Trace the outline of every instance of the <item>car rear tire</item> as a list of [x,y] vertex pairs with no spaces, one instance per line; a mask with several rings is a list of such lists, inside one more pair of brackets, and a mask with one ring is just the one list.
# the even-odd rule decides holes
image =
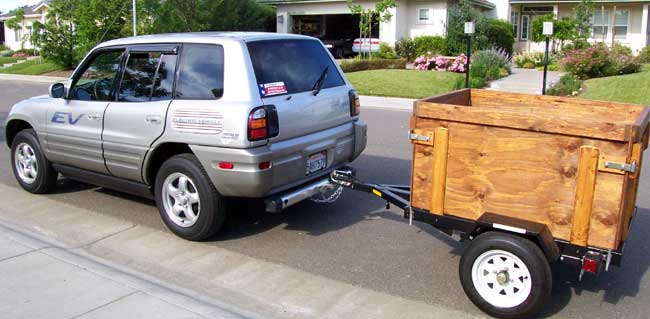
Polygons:
[[161,217],[166,225],[172,232],[180,237],[193,241],[205,240],[215,234],[223,226],[226,215],[225,200],[216,190],[197,158],[191,154],[180,154],[172,157],[163,163],[157,174],[155,182],[155,198]]
[[11,154],[11,160],[13,172],[16,179],[23,189],[31,193],[38,194],[48,193],[54,189],[58,178],[58,174],[54,169],[43,153],[35,131],[31,129],[26,129],[19,132],[12,141]]
[[506,233],[496,232],[487,232],[476,237],[467,248],[461,259],[459,270],[462,287],[469,298],[480,309],[490,315],[499,318],[529,318],[539,313],[551,295],[552,283],[552,275],[549,264],[540,248],[533,242],[525,238]]

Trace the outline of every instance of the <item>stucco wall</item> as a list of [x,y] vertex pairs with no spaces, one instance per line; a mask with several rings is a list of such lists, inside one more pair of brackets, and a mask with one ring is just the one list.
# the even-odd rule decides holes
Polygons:
[[[20,39],[16,42],[15,35],[15,30],[8,28],[5,23],[3,31],[5,35],[5,46],[9,47],[13,51],[23,48],[22,44],[22,40]],[[40,17],[26,17],[23,25],[22,34],[30,36],[29,35],[30,32],[27,27],[31,27],[32,23],[36,21],[40,21],[43,19]],[[29,49],[33,48],[31,42],[27,39],[24,43],[24,48]]]

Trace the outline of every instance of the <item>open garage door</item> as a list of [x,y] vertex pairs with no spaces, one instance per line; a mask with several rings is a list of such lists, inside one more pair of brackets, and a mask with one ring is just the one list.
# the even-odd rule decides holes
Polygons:
[[[348,57],[353,55],[352,48],[353,40],[359,37],[359,16],[350,14],[329,14],[325,15],[291,15],[291,33],[311,36],[321,39],[336,58],[341,58]],[[379,23],[374,23],[372,34],[373,38],[379,38]]]

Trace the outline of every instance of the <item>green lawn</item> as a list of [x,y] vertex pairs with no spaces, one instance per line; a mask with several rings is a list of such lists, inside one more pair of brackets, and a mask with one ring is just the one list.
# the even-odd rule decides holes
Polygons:
[[5,57],[4,57],[0,57],[0,66],[1,68],[3,64],[13,63],[19,60],[23,60],[24,58]]
[[591,79],[584,82],[585,91],[577,97],[581,98],[600,100],[604,100],[620,102],[624,102],[650,105],[650,65],[644,65],[643,72],[626,75]]
[[408,70],[383,69],[385,70],[372,70],[347,73],[346,75],[359,94],[364,95],[397,97],[414,98],[422,98],[440,94],[454,90],[454,85],[458,78],[463,78],[463,74],[447,72]]
[[61,70],[62,68],[52,63],[42,60],[37,59],[28,61],[6,68],[0,68],[0,73],[14,74],[33,75],[38,75],[54,71]]

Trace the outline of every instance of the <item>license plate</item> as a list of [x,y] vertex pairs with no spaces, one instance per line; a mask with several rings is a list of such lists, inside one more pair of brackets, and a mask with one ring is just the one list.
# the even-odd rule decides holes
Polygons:
[[327,151],[323,151],[318,153],[310,155],[307,161],[306,174],[307,175],[320,171],[325,169],[327,165]]

